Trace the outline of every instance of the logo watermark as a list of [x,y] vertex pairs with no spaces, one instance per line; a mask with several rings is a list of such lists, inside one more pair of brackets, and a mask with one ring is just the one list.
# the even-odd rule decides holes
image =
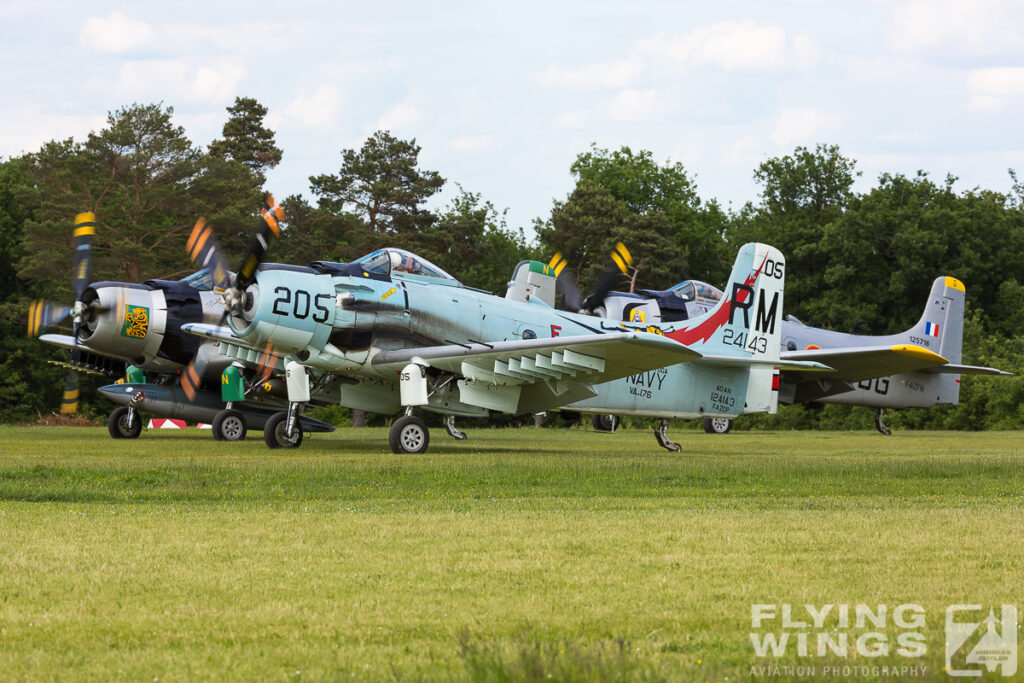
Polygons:
[[958,677],[979,677],[999,671],[1002,676],[1011,676],[1017,672],[1017,611],[1015,606],[1002,604],[997,618],[994,608],[989,608],[986,616],[983,605],[960,604],[947,607],[945,615],[945,667],[948,674]]
[[[819,677],[840,678],[863,677],[934,677],[937,673],[922,662],[929,648],[925,634],[927,619],[926,610],[919,604],[907,603],[897,605],[837,604],[812,605],[770,604],[752,604],[750,641],[757,663],[749,671],[751,677]],[[1003,604],[998,608],[963,604],[949,606],[945,612],[945,673],[952,677],[1013,676],[1017,670],[1018,626],[1016,606]],[[772,661],[782,657],[797,658],[796,663]],[[886,658],[885,662],[873,663],[878,658]]]

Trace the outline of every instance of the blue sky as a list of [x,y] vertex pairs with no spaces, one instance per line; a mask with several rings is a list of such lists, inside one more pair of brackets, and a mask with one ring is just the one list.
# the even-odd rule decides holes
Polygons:
[[861,189],[871,186],[880,172],[956,174],[959,186],[1009,190],[1008,167],[1024,170],[1024,10],[1012,1],[809,2],[386,2],[247,2],[32,2],[0,3],[4,31],[2,82],[8,95],[0,105],[0,155],[32,151],[48,139],[83,136],[103,126],[107,112],[133,102],[170,104],[192,140],[203,146],[219,135],[228,107],[238,95],[255,97],[266,106],[285,159],[269,176],[268,187],[279,196],[308,192],[308,176],[338,171],[341,149],[358,146],[377,128],[421,144],[421,164],[450,180],[442,200],[452,197],[455,182],[508,210],[510,225],[526,227],[571,190],[570,163],[591,144],[651,150],[658,161],[681,161],[696,180],[701,197],[737,207],[758,196],[752,173],[762,160],[821,142],[836,144],[859,163]]

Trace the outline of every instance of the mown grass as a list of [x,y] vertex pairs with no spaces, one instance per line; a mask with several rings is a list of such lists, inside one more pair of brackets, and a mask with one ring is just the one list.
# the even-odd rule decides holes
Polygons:
[[751,603],[920,604],[927,609],[927,680],[941,675],[943,611],[952,602],[1018,603],[1023,574],[1017,539],[1024,533],[1024,473],[1020,433],[818,433],[678,434],[685,451],[677,455],[659,450],[647,430],[606,435],[576,430],[472,430],[468,442],[454,442],[435,429],[430,453],[397,457],[386,450],[386,430],[349,430],[308,440],[299,451],[268,451],[260,440],[221,445],[202,432],[145,433],[138,441],[114,442],[99,428],[0,428],[0,677],[32,679],[345,679],[440,680],[738,680],[766,659],[754,657],[749,638]]

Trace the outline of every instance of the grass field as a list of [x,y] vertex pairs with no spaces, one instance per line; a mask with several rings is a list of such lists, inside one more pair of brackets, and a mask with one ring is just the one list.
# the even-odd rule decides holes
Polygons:
[[[683,454],[662,452],[647,430],[608,434],[562,429],[470,430],[470,441],[456,443],[435,429],[430,453],[398,457],[387,451],[385,429],[349,430],[309,439],[298,451],[268,451],[258,437],[241,444],[214,443],[207,432],[148,432],[136,441],[113,442],[102,428],[0,428],[0,678],[18,680],[364,679],[381,680],[747,680],[753,666],[838,663],[927,667],[915,680],[953,680],[942,672],[944,611],[949,603],[1024,604],[1021,540],[1024,535],[1024,440],[1021,433],[902,432],[888,438],[872,433],[734,433],[724,437],[678,431]],[[926,612],[924,657],[798,658],[792,648],[781,659],[755,656],[751,640],[751,604],[920,604]]]

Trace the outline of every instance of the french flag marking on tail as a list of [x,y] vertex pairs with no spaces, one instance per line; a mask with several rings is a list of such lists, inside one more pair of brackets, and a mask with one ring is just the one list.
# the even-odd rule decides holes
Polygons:
[[925,327],[925,333],[930,336],[938,338],[940,325],[935,323],[930,322],[926,322]]

